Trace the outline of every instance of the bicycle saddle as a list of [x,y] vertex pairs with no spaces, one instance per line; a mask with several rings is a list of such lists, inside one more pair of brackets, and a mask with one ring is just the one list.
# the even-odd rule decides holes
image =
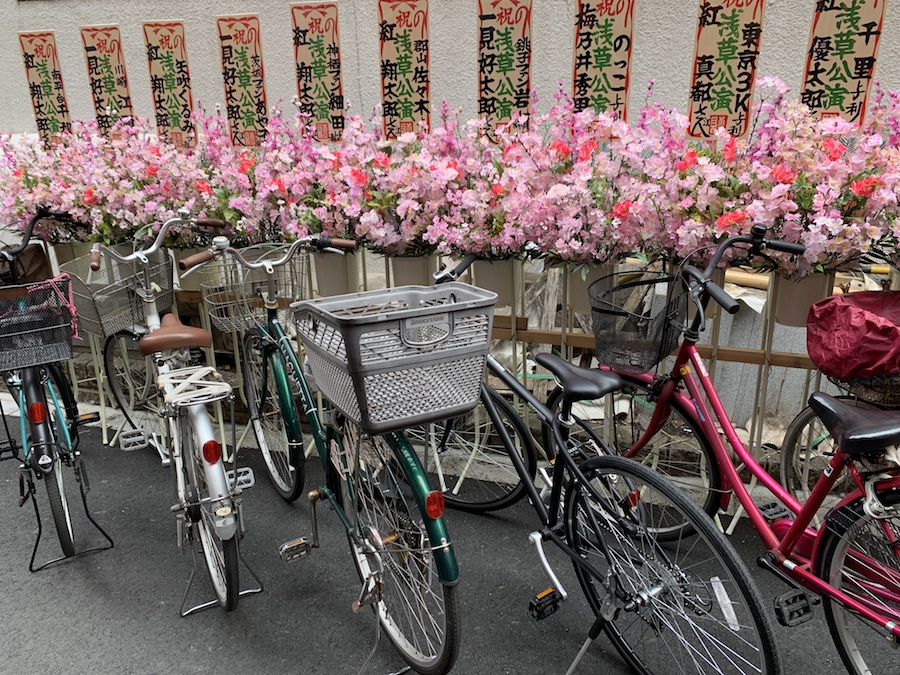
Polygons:
[[195,347],[206,348],[212,346],[212,337],[210,333],[202,329],[182,324],[176,315],[170,313],[162,316],[160,329],[143,336],[139,341],[139,348],[142,355],[146,356],[163,351],[188,347]]
[[621,379],[618,375],[612,372],[595,369],[580,368],[553,354],[547,353],[540,353],[536,355],[536,362],[546,368],[557,377],[567,399],[572,402],[597,399],[621,388],[622,384]]
[[809,398],[809,404],[844,453],[858,455],[865,452],[875,452],[900,443],[900,411],[858,407],[821,392],[816,392]]

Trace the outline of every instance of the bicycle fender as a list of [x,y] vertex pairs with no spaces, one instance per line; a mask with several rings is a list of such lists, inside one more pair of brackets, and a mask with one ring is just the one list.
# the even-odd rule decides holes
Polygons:
[[394,452],[394,456],[402,466],[406,479],[411,487],[432,546],[432,553],[434,557],[441,583],[448,586],[456,585],[459,580],[459,568],[446,526],[442,518],[432,519],[427,516],[425,506],[425,498],[432,489],[425,473],[417,456],[412,450],[407,440],[400,433],[390,433],[387,437]]

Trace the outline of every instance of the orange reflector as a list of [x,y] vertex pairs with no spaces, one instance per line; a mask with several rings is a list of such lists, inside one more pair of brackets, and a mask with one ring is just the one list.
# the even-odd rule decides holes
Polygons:
[[33,423],[37,424],[41,424],[45,422],[47,418],[47,406],[42,402],[35,402],[30,405],[27,412],[29,420]]
[[443,494],[438,491],[432,491],[426,495],[425,504],[425,508],[427,516],[432,519],[440,518],[443,514],[445,509],[445,502]]
[[641,495],[639,489],[634,489],[628,494],[627,501],[630,508],[636,508],[640,502]]
[[221,456],[221,447],[219,443],[213,439],[209,441],[205,442],[202,448],[202,454],[207,463],[214,464],[220,460]]

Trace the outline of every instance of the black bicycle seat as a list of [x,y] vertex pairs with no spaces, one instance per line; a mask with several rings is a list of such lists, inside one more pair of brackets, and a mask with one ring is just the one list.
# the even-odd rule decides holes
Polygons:
[[597,399],[621,388],[622,384],[621,378],[613,372],[594,369],[589,369],[578,367],[551,353],[540,353],[536,355],[536,362],[547,369],[557,377],[563,390],[565,397],[572,402]]
[[900,410],[873,409],[860,407],[817,391],[809,399],[810,406],[823,423],[842,451],[850,455],[858,455],[865,452],[876,452],[890,446],[900,444]]

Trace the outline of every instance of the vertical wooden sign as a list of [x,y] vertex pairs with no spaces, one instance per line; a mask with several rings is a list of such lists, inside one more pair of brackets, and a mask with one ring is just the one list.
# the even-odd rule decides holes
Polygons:
[[323,3],[304,3],[291,6],[296,79],[301,112],[309,115],[315,130],[316,139],[324,142],[340,140],[344,126],[344,103],[342,85],[342,73],[339,37],[338,6],[333,2]]
[[65,93],[54,33],[50,31],[44,32],[19,32],[19,40],[38,133],[44,142],[48,142],[53,135],[71,131],[71,119]]
[[818,0],[809,39],[806,65],[800,99],[819,117],[841,116],[848,121],[860,124],[864,118],[882,31],[886,0]]
[[232,143],[236,146],[258,146],[265,136],[268,119],[259,19],[254,15],[235,17],[218,17],[217,23],[220,42],[222,69],[225,93],[226,112]]
[[486,119],[490,128],[510,122],[514,111],[526,114],[530,111],[531,91],[531,0],[479,0],[479,115]]
[[98,128],[105,135],[119,118],[132,116],[133,112],[120,34],[118,26],[81,27],[81,35],[85,55],[90,87]]
[[395,138],[406,133],[418,131],[421,123],[430,128],[430,78],[428,12],[428,0],[379,0],[379,21],[383,118],[383,127],[386,138]]
[[718,128],[724,128],[736,138],[747,134],[750,128],[750,116],[764,17],[765,0],[701,0],[699,8],[689,106],[689,134],[696,138],[711,138]]
[[176,21],[163,22],[143,22],[143,32],[158,135],[180,148],[189,149],[196,146],[196,137],[194,133],[192,94],[183,23]]
[[630,86],[630,64],[633,44],[634,0],[579,0],[576,19],[573,78],[573,101],[576,112],[591,108],[599,112],[613,112],[620,119],[627,119],[627,108]]

